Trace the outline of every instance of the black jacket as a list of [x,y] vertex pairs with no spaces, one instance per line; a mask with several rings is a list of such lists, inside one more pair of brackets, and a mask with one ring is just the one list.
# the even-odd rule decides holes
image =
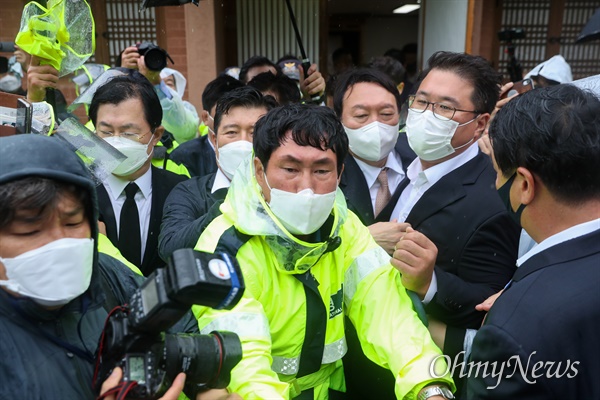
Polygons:
[[[139,279],[124,265],[107,255],[100,254],[98,265],[93,274],[89,289],[84,294],[57,311],[45,310],[29,299],[13,297],[0,289],[0,331],[2,335],[0,342],[0,374],[2,381],[0,388],[0,399],[95,399],[92,384],[94,354],[110,308],[116,304],[125,304],[138,285]],[[54,342],[51,337],[80,349],[82,356]],[[104,291],[111,293],[108,301]]]
[[[478,329],[481,325],[485,312],[475,311],[475,306],[504,287],[515,271],[520,229],[510,218],[495,188],[496,175],[488,156],[480,152],[475,158],[443,177],[422,195],[411,211],[406,220],[416,230],[424,234],[436,245],[438,252],[435,268],[438,287],[437,293],[425,308],[426,313],[448,325],[443,352],[453,357],[463,350],[465,328]],[[383,399],[394,399],[393,377],[384,369],[367,360],[362,353],[356,355],[355,333],[347,331],[349,350],[345,360],[350,366],[346,373],[349,388],[359,391],[360,395],[353,398],[360,398],[367,395],[360,384],[353,383],[373,381],[378,391],[372,396]],[[408,182],[404,181],[397,190],[403,190]],[[462,382],[456,381],[459,387]]]
[[[369,226],[376,222],[385,222],[389,221],[394,208],[399,198],[401,192],[402,182],[392,195],[389,203],[375,219],[374,215],[373,206],[371,200],[369,188],[361,169],[352,155],[349,153],[344,161],[344,171],[341,177],[339,186],[345,196],[348,208],[356,214],[364,225]],[[407,168],[416,156],[410,147],[405,133],[401,131],[394,149],[398,154],[402,162],[402,167],[406,173]]]
[[216,172],[217,166],[215,152],[210,143],[209,143],[208,134],[197,138],[195,138],[179,145],[170,155],[170,159],[178,164],[183,164],[188,170],[192,177],[201,177]]
[[219,207],[222,203],[227,193],[227,189],[223,188],[211,193],[216,174],[212,173],[201,177],[195,177],[180,183],[172,190],[165,202],[158,246],[159,253],[163,260],[167,260],[175,250],[183,248],[194,248],[202,232],[214,218],[220,214]]
[[[597,380],[600,375],[600,256],[600,229],[586,235],[555,245],[533,256],[518,268],[510,285],[497,300],[487,316],[485,324],[479,331],[474,339],[470,362],[489,364],[488,371],[496,364],[496,376],[471,373],[467,382],[467,399],[526,399],[530,400],[573,399],[600,399],[600,387]],[[501,379],[497,376],[502,364],[505,366]],[[526,373],[524,378],[516,362],[521,364]],[[534,366],[541,362],[542,367],[534,371]]]
[[[152,166],[152,202],[150,214],[150,221],[144,255],[142,261],[142,265],[138,266],[144,275],[147,276],[156,269],[165,265],[159,256],[158,251],[158,239],[162,217],[164,204],[168,195],[177,184],[187,179],[187,177],[164,170]],[[97,186],[100,215],[100,220],[104,222],[106,227],[107,236],[116,247],[119,247],[118,235],[114,211],[107,192],[104,186],[101,184]]]

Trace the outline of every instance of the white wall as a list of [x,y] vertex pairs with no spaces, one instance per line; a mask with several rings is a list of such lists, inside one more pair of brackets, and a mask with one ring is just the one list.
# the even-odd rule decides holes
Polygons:
[[424,68],[427,60],[434,52],[441,50],[459,52],[465,52],[467,19],[468,7],[468,0],[422,0],[422,6],[421,11],[423,15],[423,47],[421,50],[423,65]]

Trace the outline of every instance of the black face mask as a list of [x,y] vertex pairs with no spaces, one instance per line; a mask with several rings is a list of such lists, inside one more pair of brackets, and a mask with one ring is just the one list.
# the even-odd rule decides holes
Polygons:
[[507,210],[509,215],[517,225],[521,226],[520,222],[522,213],[526,205],[520,204],[517,210],[513,212],[512,206],[510,200],[510,191],[513,183],[516,177],[516,171],[507,181],[504,185],[503,185],[497,190],[499,195]]

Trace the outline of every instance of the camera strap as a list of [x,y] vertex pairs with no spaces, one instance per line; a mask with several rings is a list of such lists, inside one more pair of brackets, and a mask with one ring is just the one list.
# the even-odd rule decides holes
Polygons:
[[133,381],[127,382],[123,381],[113,388],[102,394],[97,397],[97,400],[101,400],[107,397],[112,395],[116,395],[115,400],[125,400],[128,393],[137,385],[137,381]]

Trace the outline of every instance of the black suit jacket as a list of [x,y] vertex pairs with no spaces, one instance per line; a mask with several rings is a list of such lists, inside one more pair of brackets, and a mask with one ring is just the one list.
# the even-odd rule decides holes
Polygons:
[[[520,229],[510,218],[495,188],[496,174],[487,155],[479,153],[475,158],[445,176],[423,194],[409,214],[406,220],[415,229],[427,236],[439,248],[435,267],[438,289],[433,299],[425,308],[428,314],[453,327],[476,329],[480,327],[485,313],[476,311],[475,306],[504,287],[515,271]],[[462,341],[459,346],[462,351]]]
[[[475,158],[443,177],[422,195],[405,220],[416,230],[427,236],[439,248],[435,269],[438,287],[437,293],[425,308],[428,314],[448,325],[443,352],[453,357],[463,349],[465,328],[477,329],[481,324],[485,313],[476,311],[475,306],[504,287],[515,271],[520,229],[510,218],[495,188],[496,175],[488,156],[480,152]],[[350,398],[365,398],[394,399],[393,378],[389,372],[371,362],[362,354],[357,354],[357,338],[352,330],[346,329],[349,349],[345,362],[350,365],[346,374],[348,388],[358,394]],[[375,383],[376,393],[365,391],[361,388],[369,381]]]
[[160,256],[163,260],[167,260],[175,250],[183,248],[194,248],[203,231],[214,218],[221,214],[219,208],[227,194],[229,188],[222,188],[212,193],[212,189],[216,176],[216,172],[202,177],[194,177],[177,185],[171,192],[165,202],[162,224],[158,242]]
[[[186,177],[164,170],[152,166],[152,200],[149,225],[147,238],[144,255],[142,261],[142,265],[138,266],[144,275],[147,276],[157,268],[162,267],[164,263],[159,256],[158,251],[158,237],[162,220],[163,208],[166,199],[172,189],[179,183],[187,179]],[[118,233],[114,211],[108,194],[103,184],[101,184],[97,186],[97,192],[99,204],[100,220],[104,222],[106,226],[107,236],[116,247],[119,248]]]
[[[533,256],[518,268],[510,285],[497,300],[488,314],[485,324],[479,331],[474,339],[470,361],[486,363],[497,362],[497,372],[503,362],[505,366],[502,378],[471,374],[467,382],[467,395],[462,398],[475,399],[526,399],[530,400],[569,399],[600,399],[600,386],[597,381],[600,376],[600,229],[586,235],[555,245]],[[536,384],[527,383],[518,369],[515,374],[510,376],[517,363],[515,357],[508,366],[508,359],[517,356],[526,373],[526,379]],[[533,373],[533,366],[540,362],[544,366]],[[494,390],[486,388],[498,385]]]
[[181,144],[170,154],[169,158],[173,161],[179,164],[183,164],[188,170],[192,177],[196,176],[201,177],[217,171],[217,166],[215,152],[209,142],[208,135],[209,134],[196,138]]
[[[368,226],[376,222],[385,222],[389,221],[392,212],[396,204],[402,190],[406,186],[407,182],[401,182],[393,194],[387,206],[383,209],[379,215],[375,218],[370,195],[370,191],[363,173],[352,155],[349,153],[344,162],[344,170],[340,180],[340,188],[344,194],[348,205],[348,209],[354,212],[359,218],[364,225]],[[416,156],[410,147],[405,133],[400,131],[400,135],[397,141],[394,149],[399,155],[402,162],[402,166],[405,172],[407,168]]]

